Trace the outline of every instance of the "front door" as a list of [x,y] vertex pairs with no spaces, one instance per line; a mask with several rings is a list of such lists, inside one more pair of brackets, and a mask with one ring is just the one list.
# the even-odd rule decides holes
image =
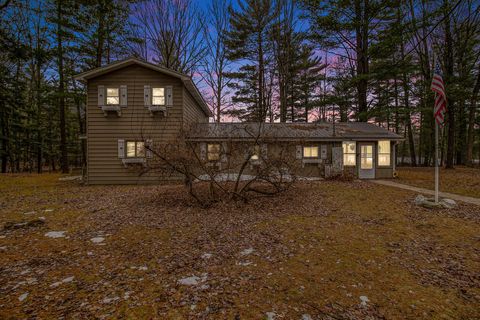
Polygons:
[[360,155],[359,178],[362,179],[375,179],[375,163],[374,154],[375,156],[374,147],[374,143],[359,143],[360,149]]

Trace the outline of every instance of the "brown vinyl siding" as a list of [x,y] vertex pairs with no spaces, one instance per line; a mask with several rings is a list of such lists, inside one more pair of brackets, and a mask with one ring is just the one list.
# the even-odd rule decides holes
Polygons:
[[199,108],[197,104],[191,95],[188,91],[184,89],[183,92],[184,101],[183,118],[184,124],[188,126],[189,124],[196,123],[208,123],[208,118],[203,111]]
[[[123,166],[122,159],[118,158],[118,139],[137,141],[151,139],[155,142],[171,140],[175,139],[181,130],[183,123],[183,111],[184,107],[183,96],[183,83],[179,79],[136,65],[132,65],[89,80],[87,87],[87,134],[88,158],[87,171],[89,184],[124,184],[147,183],[158,183],[160,179],[165,180],[175,180],[179,177],[161,177],[157,174],[147,174],[140,177],[138,171]],[[115,113],[110,113],[106,118],[98,103],[97,93],[99,84],[108,87],[120,87],[120,85],[127,85],[127,107],[122,108],[122,114],[119,118]],[[160,87],[173,86],[173,106],[167,108],[167,115],[157,114],[153,118],[144,104],[144,84],[153,87]]]

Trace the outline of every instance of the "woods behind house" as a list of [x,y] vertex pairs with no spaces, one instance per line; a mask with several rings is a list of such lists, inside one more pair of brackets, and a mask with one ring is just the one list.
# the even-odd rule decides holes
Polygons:
[[291,1],[284,0],[202,1],[182,0],[110,1],[62,0],[14,1],[2,0],[0,4],[0,114],[0,150],[1,172],[57,170],[68,172],[73,167],[82,167],[85,161],[85,86],[72,78],[76,74],[132,55],[191,76],[202,90],[216,121],[305,122],[338,121],[370,121],[404,136],[406,140],[397,146],[398,162],[414,165],[432,165],[434,149],[433,93],[430,89],[433,61],[440,62],[446,86],[448,101],[446,124],[441,136],[442,163],[448,167],[473,163],[480,158],[480,116],[478,98],[480,87],[480,4],[475,0],[439,1],[413,0],[379,1],[369,0],[313,0]]

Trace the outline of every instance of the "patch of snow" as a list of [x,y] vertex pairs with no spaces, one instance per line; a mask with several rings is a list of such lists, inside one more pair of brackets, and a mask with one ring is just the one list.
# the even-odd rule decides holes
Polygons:
[[253,248],[249,248],[247,249],[246,249],[239,253],[243,256],[248,255],[254,252],[254,249]]
[[93,252],[89,251],[87,252],[87,256],[92,256],[95,254]]
[[110,298],[104,298],[102,301],[102,303],[107,304],[114,302],[120,299],[119,297],[114,297]]
[[64,283],[68,283],[74,280],[74,276],[70,276],[72,277],[68,277],[60,281],[54,283],[50,285],[50,288],[55,288],[59,286]]
[[82,176],[80,175],[76,176],[69,176],[61,177],[57,180],[62,181],[71,181],[82,180]]
[[452,209],[456,207],[457,205],[457,204],[454,200],[445,198],[440,201],[444,207],[448,209]]
[[236,262],[236,265],[243,266],[248,266],[252,264],[252,263],[251,261],[248,261],[244,262]]
[[18,297],[18,299],[21,303],[23,301],[28,297],[29,293],[25,293],[23,294]]
[[44,212],[52,212],[55,210],[53,209],[44,209]]
[[302,316],[302,320],[312,320],[312,317],[308,314],[303,314]]
[[204,259],[210,259],[212,256],[213,255],[209,253],[206,253],[202,254],[201,258]]
[[177,283],[183,285],[191,286],[195,286],[201,283],[202,283],[206,282],[207,278],[207,274],[205,273],[201,275],[203,276],[202,277],[194,276],[186,277],[178,280]]
[[148,269],[148,267],[146,266],[142,266],[136,267],[138,266],[133,266],[129,268],[138,270],[143,271],[149,270]]
[[369,301],[370,303],[370,301],[367,296],[360,296],[361,304],[362,306],[366,306]]
[[65,236],[66,231],[52,231],[45,233],[46,238],[47,237],[54,238],[64,238]]
[[90,241],[94,243],[101,243],[106,239],[103,237],[93,237],[95,238],[91,238]]
[[31,215],[36,214],[36,211],[31,211],[29,212],[25,212],[24,215]]
[[191,276],[189,277],[183,278],[178,280],[178,283],[182,285],[186,285],[190,286],[194,285],[198,285],[198,284],[201,280],[201,278],[196,276]]
[[276,316],[276,313],[274,312],[266,312],[267,320],[274,320]]
[[46,218],[42,216],[37,219],[44,221],[46,220]]

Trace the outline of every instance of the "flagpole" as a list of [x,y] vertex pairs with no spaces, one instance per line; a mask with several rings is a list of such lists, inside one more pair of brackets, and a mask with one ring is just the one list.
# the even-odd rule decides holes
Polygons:
[[434,123],[435,121],[435,203],[438,203],[439,199],[439,155],[438,136],[438,131],[439,131],[438,127],[439,127],[438,123],[435,118]]

